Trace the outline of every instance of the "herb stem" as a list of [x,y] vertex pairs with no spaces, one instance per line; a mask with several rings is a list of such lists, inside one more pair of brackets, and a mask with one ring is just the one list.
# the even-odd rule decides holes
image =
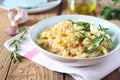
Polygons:
[[13,41],[10,45],[11,46],[13,46],[14,50],[12,51],[11,58],[14,62],[22,60],[19,58],[22,57],[18,54],[19,48],[18,47],[23,40],[24,40],[25,36],[24,36],[27,32],[27,28],[22,28],[18,31],[20,31],[20,34],[18,38]]

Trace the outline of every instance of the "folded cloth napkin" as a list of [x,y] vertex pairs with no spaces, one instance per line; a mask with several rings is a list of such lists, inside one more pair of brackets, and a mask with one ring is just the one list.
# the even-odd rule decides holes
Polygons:
[[[22,56],[23,56],[34,62],[35,62],[51,70],[63,73],[66,73],[70,75],[76,80],[99,80],[101,79],[119,67],[120,67],[120,57],[119,59],[120,55],[119,50],[117,51],[113,54],[105,61],[101,63],[95,64],[90,66],[82,67],[76,67],[68,66],[62,63],[49,58],[42,54],[40,50],[36,47],[35,46],[31,41],[28,34],[26,34],[26,40],[19,46],[20,50],[18,53],[19,54]],[[5,44],[4,44],[7,49],[11,51],[14,49],[10,46],[9,46],[11,42],[19,36],[18,34],[17,36],[16,36],[5,42]]]

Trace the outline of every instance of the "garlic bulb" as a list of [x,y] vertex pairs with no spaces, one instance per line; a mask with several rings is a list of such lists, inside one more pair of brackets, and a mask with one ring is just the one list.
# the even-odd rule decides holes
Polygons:
[[11,23],[11,27],[7,28],[5,31],[6,34],[10,36],[12,36],[16,35],[16,31],[18,27],[18,25],[23,23],[27,21],[28,17],[28,14],[25,10],[17,8],[15,9],[10,9],[8,12],[8,18],[9,18]]
[[13,26],[18,26],[16,25],[21,24],[27,21],[28,17],[28,14],[25,10],[18,8],[14,9],[10,9],[8,12],[8,18],[10,19],[12,27]]

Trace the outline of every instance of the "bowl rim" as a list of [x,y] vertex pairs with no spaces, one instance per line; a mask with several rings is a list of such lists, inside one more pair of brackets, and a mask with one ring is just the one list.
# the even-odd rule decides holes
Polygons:
[[[116,48],[115,48],[111,51],[108,53],[104,55],[95,57],[87,58],[81,58],[69,57],[55,54],[44,49],[39,46],[32,38],[31,33],[33,28],[36,28],[34,27],[41,23],[50,19],[62,17],[61,16],[63,17],[68,16],[77,16],[82,17],[80,16],[86,17],[90,18],[88,17],[93,18],[95,18],[103,21],[111,24],[115,26],[113,27],[115,27],[120,30],[120,28],[114,24],[104,19],[92,16],[86,15],[79,15],[75,14],[71,14],[69,15],[59,15],[47,18],[40,21],[34,25],[30,27],[29,31],[29,35],[30,39],[34,44],[36,47],[40,49],[40,51],[41,51],[50,55],[53,56],[60,58],[62,58],[72,60],[88,60],[101,58],[106,57],[114,53],[116,53],[114,52],[120,48],[120,44],[117,45]],[[120,35],[120,32],[119,33]],[[43,53],[42,52],[42,54],[43,54]]]

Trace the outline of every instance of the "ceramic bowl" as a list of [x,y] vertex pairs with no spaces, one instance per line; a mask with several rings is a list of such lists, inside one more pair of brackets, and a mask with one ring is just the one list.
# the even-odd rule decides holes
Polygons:
[[[112,56],[113,52],[114,54],[115,52],[120,46],[120,30],[117,26],[110,22],[96,17],[81,15],[63,15],[61,16],[57,16],[48,18],[41,21],[30,28],[30,34],[29,34],[32,41],[35,45],[37,47],[38,47],[41,52],[46,56],[50,58],[66,64],[72,66],[86,66],[94,64],[101,62],[103,62],[105,60],[109,60],[108,56],[109,57]],[[36,41],[40,32],[41,32],[46,28],[49,26],[53,26],[59,22],[67,20],[70,19],[74,21],[80,19],[84,19],[92,22],[96,24],[97,25],[101,24],[103,26],[107,26],[109,29],[108,33],[109,33],[112,39],[113,43],[113,47],[112,51],[111,51],[107,54],[102,56],[91,58],[75,58],[65,57],[58,55],[52,53],[47,51],[37,44]]]

